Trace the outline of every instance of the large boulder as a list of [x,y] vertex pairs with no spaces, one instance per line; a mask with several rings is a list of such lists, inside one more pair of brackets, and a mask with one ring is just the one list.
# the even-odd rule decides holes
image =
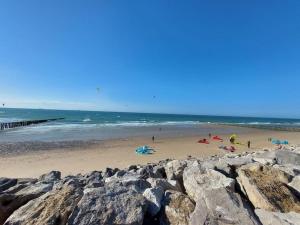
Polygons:
[[247,155],[247,156],[233,158],[231,157],[224,157],[220,159],[221,163],[223,161],[225,162],[231,167],[237,168],[243,165],[245,165],[253,162],[253,159],[251,155]]
[[284,213],[276,212],[272,212],[261,209],[256,209],[255,212],[258,217],[263,225],[300,225],[300,214],[294,212]]
[[238,175],[238,181],[242,189],[255,208],[259,208],[271,211],[289,212],[291,211],[300,212],[300,202],[296,196],[290,190],[287,185],[291,179],[290,175],[284,172],[265,165],[254,163],[242,167],[237,171]]
[[39,182],[32,185],[23,188],[17,192],[13,194],[10,194],[6,193],[0,194],[0,224],[3,224],[8,217],[16,210],[20,207],[24,205],[31,200],[37,198],[42,195],[48,192],[52,189],[53,185],[53,183],[43,183]]
[[165,192],[163,203],[162,202],[163,207],[163,211],[160,222],[161,222],[161,225],[188,225],[189,220],[190,218],[190,214],[194,211],[195,205],[193,201],[186,195],[180,192],[170,190]]
[[188,167],[184,170],[183,177],[183,181],[185,189],[189,196],[192,197],[195,201],[200,198],[201,198],[204,193],[205,190],[224,188],[234,191],[235,180],[227,177],[221,173],[217,171],[210,169],[202,168],[198,163],[198,166],[195,162],[192,166]]
[[266,151],[262,152],[258,152],[254,154],[253,159],[256,162],[266,165],[272,165],[276,163],[277,163],[276,154],[276,152],[274,151]]
[[10,188],[11,187],[12,187],[17,184],[17,179],[1,178],[0,179],[0,193],[1,193],[6,190]]
[[152,185],[150,186],[154,188],[158,187],[162,188],[164,191],[169,190],[182,191],[182,190],[181,186],[177,180],[169,180],[158,178],[148,178],[147,181],[148,182]]
[[85,224],[93,225],[100,225],[98,224],[107,225],[115,224],[130,225],[142,225],[144,216],[147,206],[145,198],[140,194],[133,190],[119,185],[113,185],[116,183],[112,183],[100,188],[90,188],[84,190],[84,194],[82,198],[78,203],[74,210],[70,216],[67,225],[87,225]]
[[278,164],[285,164],[298,165],[299,167],[300,163],[300,154],[296,153],[297,152],[290,151],[286,150],[288,151],[276,151],[276,159]]
[[5,223],[5,225],[17,225],[21,224],[32,225],[40,224],[47,225],[51,225],[55,224],[58,225],[62,225],[66,224],[69,216],[77,204],[83,194],[82,190],[75,187],[71,185],[64,185],[61,189],[57,189],[47,193],[38,198],[28,202],[27,204],[21,207],[17,210],[9,217]]
[[288,184],[291,188],[297,192],[298,196],[300,196],[300,175],[299,175],[295,177],[294,177],[292,181]]
[[153,188],[149,188],[144,191],[143,196],[147,199],[148,203],[148,205],[147,212],[152,216],[154,216],[160,211],[161,207],[161,202],[163,197],[164,191],[161,187],[157,187]]
[[143,193],[145,190],[146,189],[151,187],[150,183],[149,183],[144,179],[141,178],[141,175],[134,173],[129,173],[129,172],[120,177],[116,176],[116,173],[115,175],[105,179],[105,183],[108,184],[113,185],[113,184],[117,185],[121,185],[132,189],[136,191],[136,192]]
[[191,215],[189,223],[191,225],[219,224],[226,225],[254,225],[259,223],[255,218],[251,209],[247,203],[242,200],[240,196],[236,193],[231,191],[224,188],[215,189],[206,189],[203,194],[203,197],[198,199],[196,202],[196,207],[194,211]]
[[187,166],[187,162],[184,160],[173,160],[169,162],[165,165],[165,171],[168,179],[177,180],[182,180],[183,172],[186,166]]
[[46,174],[44,174],[39,177],[39,181],[44,182],[56,182],[60,180],[61,178],[61,172],[59,171],[52,171]]

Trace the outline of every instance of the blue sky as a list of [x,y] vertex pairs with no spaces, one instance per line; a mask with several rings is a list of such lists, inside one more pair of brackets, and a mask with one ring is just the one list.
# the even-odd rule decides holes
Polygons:
[[234,0],[190,1],[135,0],[129,1],[96,1],[63,0],[41,1],[19,1],[11,0],[0,2],[0,101],[5,102],[7,107],[49,108],[178,113],[223,115],[238,115],[288,117],[300,117],[300,1],[259,0],[247,1]]

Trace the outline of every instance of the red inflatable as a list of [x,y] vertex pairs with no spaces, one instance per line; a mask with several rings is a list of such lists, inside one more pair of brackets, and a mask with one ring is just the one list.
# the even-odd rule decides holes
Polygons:
[[209,144],[209,141],[205,139],[202,139],[198,141],[198,143]]
[[223,139],[218,136],[215,136],[211,139],[219,141],[223,141]]

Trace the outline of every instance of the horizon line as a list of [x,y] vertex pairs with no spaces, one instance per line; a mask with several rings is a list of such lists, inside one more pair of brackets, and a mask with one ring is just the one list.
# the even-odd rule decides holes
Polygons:
[[118,111],[102,110],[98,110],[78,109],[67,109],[47,108],[35,108],[11,107],[2,107],[2,109],[16,109],[35,110],[43,110],[62,111],[77,111],[92,112],[96,112],[115,113],[133,113],[150,114],[154,114],[173,115],[177,115],[196,116],[205,116],[210,117],[208,116],[221,117],[234,117],[249,118],[253,118],[272,119],[289,119],[300,120],[300,118],[282,117],[278,117],[258,116],[253,116],[247,115],[249,116],[243,115],[229,115],[203,114],[199,114],[179,113],[172,113],[152,112],[144,112],[124,111]]

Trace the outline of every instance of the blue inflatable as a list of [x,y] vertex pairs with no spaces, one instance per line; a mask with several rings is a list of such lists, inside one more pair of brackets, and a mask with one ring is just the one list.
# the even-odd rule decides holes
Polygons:
[[136,151],[137,154],[147,155],[148,154],[152,154],[153,153],[153,149],[148,146],[141,146],[137,148]]
[[282,141],[277,139],[273,139],[272,142],[274,144],[280,145],[281,144],[285,144],[286,145],[290,143],[286,140],[284,140]]

